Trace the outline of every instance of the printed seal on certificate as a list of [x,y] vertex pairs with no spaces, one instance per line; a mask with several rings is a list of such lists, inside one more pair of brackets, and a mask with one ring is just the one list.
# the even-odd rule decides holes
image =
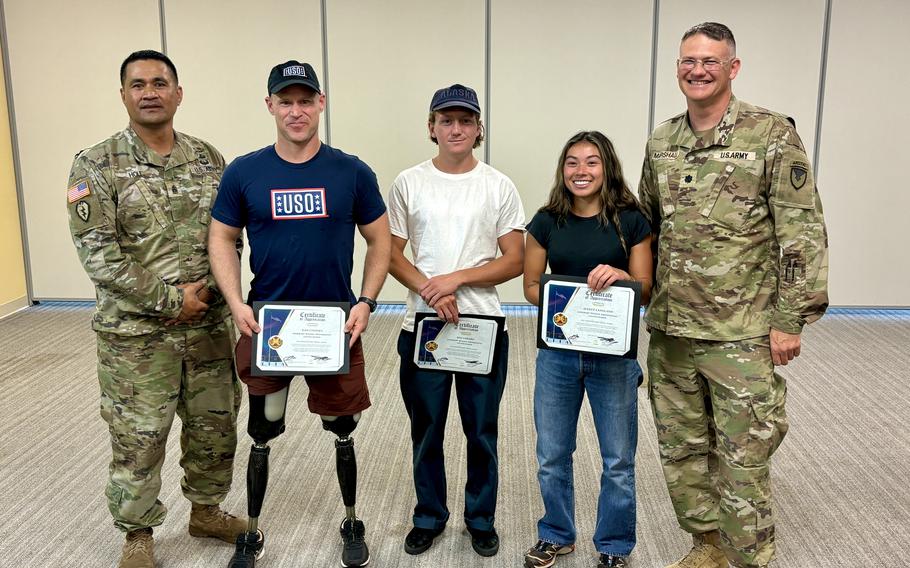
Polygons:
[[349,302],[298,302],[276,301],[272,302],[253,302],[253,311],[262,331],[252,335],[251,374],[255,376],[325,375],[346,374],[349,370],[349,335],[343,331],[350,309]]
[[575,351],[627,358],[636,358],[640,316],[641,284],[637,282],[619,281],[601,291],[595,292],[587,286],[587,278],[580,277],[544,274],[541,279],[537,342],[539,348]]
[[495,316],[460,314],[457,323],[446,322],[434,313],[418,312],[415,316],[415,339],[414,362],[421,370],[441,371],[485,376],[491,374],[499,355],[496,347],[500,336],[504,331],[506,319],[502,316]]

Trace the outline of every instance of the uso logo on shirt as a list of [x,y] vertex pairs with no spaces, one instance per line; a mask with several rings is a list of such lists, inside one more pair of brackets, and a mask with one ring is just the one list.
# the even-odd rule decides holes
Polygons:
[[306,189],[271,189],[271,198],[272,220],[323,218],[327,217],[324,188],[310,188]]

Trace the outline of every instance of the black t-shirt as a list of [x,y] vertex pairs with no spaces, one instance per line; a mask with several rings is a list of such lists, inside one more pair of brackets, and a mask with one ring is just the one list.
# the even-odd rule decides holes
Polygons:
[[[586,277],[593,268],[600,264],[606,264],[628,272],[629,261],[612,224],[603,227],[599,223],[597,217],[579,217],[570,212],[564,223],[557,225],[555,214],[539,210],[527,226],[528,231],[547,252],[547,260],[552,274]],[[619,215],[622,233],[629,250],[649,235],[650,229],[648,222],[638,210],[622,210]]]

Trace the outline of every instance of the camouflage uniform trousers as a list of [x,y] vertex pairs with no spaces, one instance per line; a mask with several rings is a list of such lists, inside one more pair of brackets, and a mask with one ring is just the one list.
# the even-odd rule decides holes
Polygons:
[[651,334],[648,361],[650,380],[650,396],[666,483],[680,526],[692,534],[719,529],[723,548],[731,564],[738,567],[766,567],[774,556],[774,526],[772,512],[769,460],[789,429],[785,411],[786,384],[784,379],[774,372],[768,336],[736,341],[710,341],[669,336],[654,328]]
[[97,334],[98,356],[98,375],[101,393],[101,414],[109,426],[113,454],[106,494],[115,526],[124,531],[161,525],[167,510],[158,498],[161,486],[161,470],[165,456],[165,445],[176,413],[183,423],[180,439],[182,453],[180,464],[185,471],[181,484],[184,495],[192,502],[203,504],[219,504],[230,489],[237,440],[236,423],[242,391],[233,371],[231,334],[224,322],[213,326],[193,329],[168,328],[151,334],[132,337],[101,332]]

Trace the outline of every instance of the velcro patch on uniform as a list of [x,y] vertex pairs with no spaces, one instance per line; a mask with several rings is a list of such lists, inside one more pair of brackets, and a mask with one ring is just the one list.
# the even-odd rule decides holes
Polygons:
[[280,220],[308,219],[328,217],[325,199],[325,188],[308,188],[306,189],[271,189],[271,198],[272,220]]
[[80,219],[84,222],[88,222],[91,213],[90,204],[86,201],[81,201],[75,206],[76,213]]
[[71,204],[91,194],[90,184],[88,179],[83,179],[68,188],[67,195],[68,204]]
[[651,157],[652,160],[676,160],[679,155],[679,151],[653,151]]
[[754,161],[756,158],[756,152],[732,151],[721,151],[716,153],[715,158],[722,160],[743,160]]
[[790,182],[794,189],[798,191],[804,186],[808,178],[809,165],[800,161],[795,161],[790,164],[789,178],[790,176]]

